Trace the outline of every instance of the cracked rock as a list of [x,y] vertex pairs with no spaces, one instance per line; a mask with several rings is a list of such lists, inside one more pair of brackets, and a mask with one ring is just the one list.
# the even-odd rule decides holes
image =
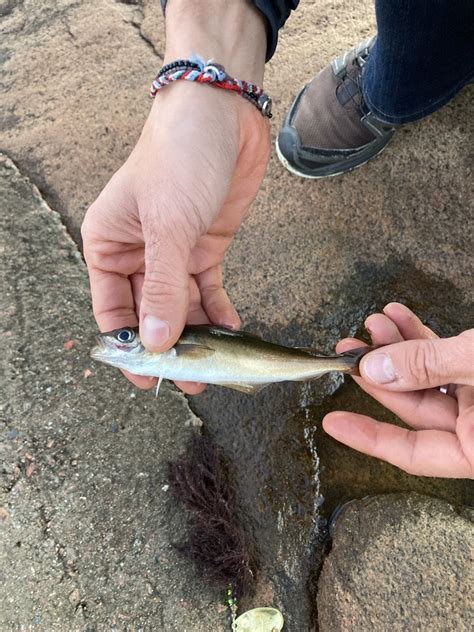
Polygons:
[[[191,430],[187,425],[194,417],[181,393],[165,386],[157,403],[151,392],[138,392],[133,400],[128,397],[133,388],[118,372],[97,366],[94,380],[63,381],[65,371],[76,377],[82,374],[96,330],[92,319],[86,270],[79,258],[62,256],[64,249],[72,255],[77,250],[57,215],[44,202],[38,192],[8,159],[2,158],[0,165],[0,237],[1,305],[17,305],[0,324],[12,333],[3,342],[1,358],[1,400],[9,402],[9,423],[23,439],[21,454],[30,456],[38,466],[32,476],[15,466],[18,456],[15,440],[0,441],[0,462],[4,463],[4,487],[0,495],[2,531],[0,543],[0,567],[4,570],[0,583],[0,630],[41,629],[62,632],[83,632],[84,625],[101,630],[125,630],[132,620],[134,629],[212,631],[224,630],[226,619],[218,610],[222,597],[195,577],[195,568],[179,556],[173,545],[185,528],[185,518],[170,496],[160,491],[166,483],[166,463],[181,453]],[[77,342],[73,353],[66,352],[62,346],[72,331]],[[119,433],[109,432],[113,421],[126,422]],[[10,488],[13,470],[19,481]],[[182,608],[182,600],[193,604],[193,608]],[[53,385],[52,393],[46,393],[45,384]]]

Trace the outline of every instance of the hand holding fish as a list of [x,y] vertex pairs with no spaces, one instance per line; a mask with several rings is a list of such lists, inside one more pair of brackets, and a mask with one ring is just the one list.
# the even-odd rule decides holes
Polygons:
[[[324,430],[336,439],[359,451],[384,460],[412,474],[456,478],[473,478],[474,472],[474,329],[451,338],[440,339],[418,319],[416,315],[403,305],[392,302],[384,308],[384,314],[372,314],[365,323],[375,345],[391,345],[369,353],[361,361],[359,368],[362,377],[354,377],[359,386],[402,419],[412,430],[405,429],[386,423],[382,423],[363,415],[349,412],[334,412],[327,415],[323,422]],[[342,352],[361,346],[361,341],[347,338],[338,344],[337,351]]]
[[[139,140],[126,162],[115,174],[87,212],[82,229],[85,256],[90,277],[94,313],[101,331],[140,324],[141,337],[147,349],[164,352],[177,341],[186,323],[212,323],[234,328],[240,326],[239,318],[223,287],[221,264],[225,253],[256,195],[266,169],[270,147],[268,122],[253,105],[229,92],[187,82],[178,82],[157,94]],[[265,25],[263,17],[250,3],[200,3],[199,10],[194,10],[192,3],[171,2],[166,13],[167,47],[165,63],[197,51],[208,58],[214,56],[234,74],[261,84],[265,57]],[[138,387],[150,388],[155,381],[126,374]],[[233,28],[226,27],[227,19]]]

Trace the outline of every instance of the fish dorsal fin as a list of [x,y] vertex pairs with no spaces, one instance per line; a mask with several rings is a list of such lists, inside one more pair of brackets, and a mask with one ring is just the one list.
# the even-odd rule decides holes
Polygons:
[[260,336],[241,330],[233,330],[228,328],[215,326],[210,326],[209,330],[214,335],[230,337],[245,339],[254,339],[262,342],[262,338]]
[[211,335],[244,339],[247,338],[255,339],[260,341],[263,339],[259,336],[242,330],[236,330],[215,325],[187,325],[184,331],[191,334],[196,333],[207,333]]
[[174,347],[177,356],[180,357],[185,356],[190,358],[199,359],[203,359],[211,357],[215,352],[215,350],[207,346],[199,344],[194,343],[190,343],[178,342]]
[[270,384],[268,383],[260,384],[242,383],[215,383],[216,385],[232,389],[241,392],[248,394],[255,394]]

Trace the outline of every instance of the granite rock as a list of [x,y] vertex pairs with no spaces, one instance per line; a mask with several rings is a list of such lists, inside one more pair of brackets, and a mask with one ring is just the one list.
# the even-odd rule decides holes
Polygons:
[[448,630],[467,631],[471,629],[474,616],[472,597],[474,586],[474,525],[465,513],[458,512],[452,505],[434,498],[412,493],[377,496],[350,503],[336,522],[332,551],[325,561],[318,583],[318,616],[320,632],[381,630]]

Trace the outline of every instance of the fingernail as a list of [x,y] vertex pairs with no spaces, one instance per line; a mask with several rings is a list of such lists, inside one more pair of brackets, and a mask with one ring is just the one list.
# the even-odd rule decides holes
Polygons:
[[232,330],[237,330],[238,328],[238,326],[235,322],[235,321],[228,319],[226,323],[226,319],[223,319],[221,323],[221,326]]
[[363,370],[366,376],[372,381],[379,384],[384,384],[392,382],[396,379],[395,369],[390,356],[384,353],[372,353],[367,356],[363,362]]
[[165,345],[170,336],[170,328],[168,322],[162,320],[152,315],[146,315],[143,320],[141,330],[142,337],[146,346],[155,347],[161,347]]

